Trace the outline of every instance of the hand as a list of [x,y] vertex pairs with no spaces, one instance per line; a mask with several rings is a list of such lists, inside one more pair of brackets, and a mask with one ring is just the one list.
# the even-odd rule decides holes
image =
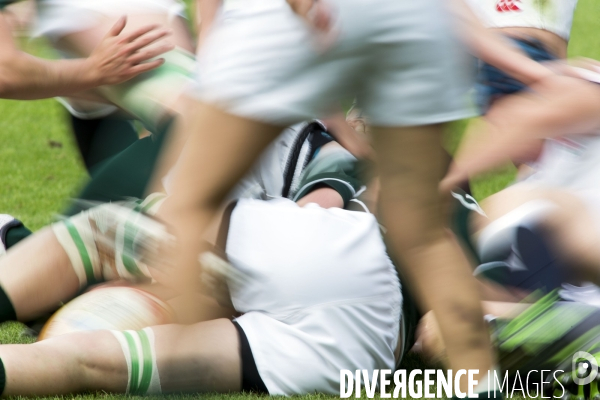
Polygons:
[[449,193],[453,190],[465,183],[469,181],[469,176],[467,172],[459,167],[456,162],[453,162],[450,167],[445,177],[441,181],[438,187],[441,194],[445,195]]
[[169,31],[165,29],[159,29],[157,25],[149,25],[126,34],[122,33],[126,25],[126,17],[121,17],[90,55],[86,61],[91,78],[98,86],[117,84],[128,80],[140,74],[156,68],[164,63],[164,59],[149,60],[175,48],[172,44],[163,42],[149,49],[149,45],[168,35]]

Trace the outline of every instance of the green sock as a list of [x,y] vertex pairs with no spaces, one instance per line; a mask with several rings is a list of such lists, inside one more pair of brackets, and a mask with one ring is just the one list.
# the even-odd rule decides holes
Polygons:
[[71,125],[83,160],[86,167],[90,172],[102,162],[119,153],[138,140],[138,133],[133,125],[132,121],[111,116],[97,119],[84,120],[71,115]]
[[11,301],[1,286],[0,289],[0,323],[8,321],[15,321],[17,318],[16,313]]
[[[78,196],[78,199],[96,202],[120,201],[129,198],[143,198],[147,187],[151,179],[171,124],[170,120],[160,131],[150,137],[138,140],[123,151],[103,162],[94,169],[91,179]],[[84,207],[75,203],[64,214],[71,216],[81,211]]]
[[6,234],[6,244],[7,250],[19,242],[27,237],[33,233],[27,228],[23,225],[18,225],[20,226],[13,227],[8,230]]
[[2,360],[0,358],[0,395],[2,395],[4,391],[6,384],[6,374],[4,365]]

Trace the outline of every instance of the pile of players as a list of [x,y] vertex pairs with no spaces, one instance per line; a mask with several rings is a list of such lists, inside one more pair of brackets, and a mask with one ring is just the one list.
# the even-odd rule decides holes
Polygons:
[[[199,0],[196,7],[201,20],[197,59],[180,3],[173,0],[46,0],[37,4],[36,32],[49,38],[64,59],[48,62],[22,53],[12,45],[8,8],[0,21],[5,71],[0,88],[2,97],[24,99],[60,96],[69,113],[91,179],[62,221],[33,234],[10,216],[0,220],[0,237],[7,252],[0,260],[0,321],[33,321],[97,283],[120,280],[139,286],[174,304],[180,324],[148,327],[140,331],[101,331],[74,333],[28,345],[0,345],[0,389],[3,395],[52,395],[94,390],[138,394],[245,390],[269,394],[339,393],[339,370],[394,369],[413,345],[420,309],[422,315],[419,343],[423,351],[445,361],[451,369],[479,369],[479,397],[488,397],[487,370],[567,369],[575,351],[593,349],[598,340],[600,280],[595,185],[600,71],[591,60],[574,67],[563,64],[576,0],[521,1],[509,8],[494,0],[462,2],[369,0]],[[453,162],[443,151],[441,137],[446,123],[468,116],[469,70],[464,49],[479,57],[477,101],[484,116],[470,128]],[[486,200],[481,207],[463,189],[469,178],[511,161],[521,166],[520,181]],[[354,99],[368,117],[369,129],[354,107],[345,122],[343,104]],[[140,120],[152,135],[138,140],[129,120]],[[596,380],[585,389],[591,398],[599,393]],[[536,293],[550,293],[527,309]],[[452,212],[453,234],[446,230]]]

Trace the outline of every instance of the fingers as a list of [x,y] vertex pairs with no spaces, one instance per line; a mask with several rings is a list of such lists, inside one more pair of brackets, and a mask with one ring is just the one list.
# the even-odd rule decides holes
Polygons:
[[[167,36],[171,34],[171,30],[161,29],[160,30],[156,30],[146,34],[140,37],[136,40],[131,43],[128,47],[129,53],[134,53],[139,50]],[[163,51],[167,51],[172,49],[173,45],[169,44],[167,44],[171,47]],[[159,53],[154,55],[157,55],[162,53]]]
[[139,64],[130,68],[127,75],[129,75],[132,77],[145,72],[149,71],[158,67],[163,64],[165,60],[163,59],[158,59],[150,62],[147,62]]
[[107,35],[108,36],[112,36],[114,37],[119,35],[122,31],[126,25],[127,19],[126,15],[119,18],[119,19],[112,27],[109,31]]
[[150,32],[158,29],[160,25],[154,24],[150,25],[148,25],[135,30],[132,32],[123,35],[119,40],[123,43],[131,43],[142,36]]
[[166,43],[156,46],[151,49],[147,49],[138,52],[129,57],[128,61],[129,61],[131,65],[135,65],[151,59],[173,49],[174,45],[170,43]]

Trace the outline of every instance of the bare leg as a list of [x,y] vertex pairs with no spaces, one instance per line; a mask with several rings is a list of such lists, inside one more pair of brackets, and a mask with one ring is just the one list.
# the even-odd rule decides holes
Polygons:
[[[447,349],[450,367],[454,370],[463,369],[477,369],[484,375],[493,365],[489,338],[484,323],[477,286],[467,261],[457,244],[446,232],[446,215],[438,188],[439,181],[444,175],[447,165],[441,144],[442,125],[405,128],[374,128],[374,146],[378,157],[381,186],[380,198],[381,212],[388,229],[389,243],[394,254],[401,262],[401,271],[416,294],[424,310],[433,310],[438,320]],[[460,386],[466,387],[466,378]]]
[[67,255],[57,240],[51,228],[46,228],[21,242],[10,251],[0,261],[0,285],[10,299],[15,309],[19,321],[28,321],[46,312],[57,308],[61,302],[68,300],[75,296],[79,290],[79,282]]
[[152,328],[156,336],[157,364],[160,375],[163,392],[221,392],[240,391],[242,386],[240,347],[237,330],[229,319],[222,319],[204,322],[189,326],[175,325],[165,325]]
[[[446,347],[442,338],[436,318],[432,312],[429,312],[420,319],[417,331],[417,336],[414,350],[421,353],[429,361],[435,363],[440,362],[447,363]],[[514,318],[526,310],[530,306],[522,303],[500,302],[483,302],[482,306],[486,314],[490,314],[504,318]]]
[[[4,396],[58,395],[86,391],[101,391],[125,393],[128,381],[128,370],[121,346],[115,337],[108,330],[65,335],[29,345],[8,345],[0,347],[0,358],[5,366],[7,382]],[[188,326],[168,325],[153,327],[157,365],[163,392],[220,392],[239,391],[241,387],[241,365],[237,332],[230,320],[217,320]]]
[[233,116],[208,105],[197,104],[191,114],[190,125],[194,128],[189,132],[190,137],[175,168],[170,196],[161,208],[161,215],[172,224],[179,242],[179,250],[173,255],[174,265],[185,270],[170,275],[174,278],[173,286],[189,291],[195,291],[194,285],[198,264],[197,259],[203,247],[201,238],[225,197],[238,180],[243,176],[263,150],[280,132],[281,128]]

